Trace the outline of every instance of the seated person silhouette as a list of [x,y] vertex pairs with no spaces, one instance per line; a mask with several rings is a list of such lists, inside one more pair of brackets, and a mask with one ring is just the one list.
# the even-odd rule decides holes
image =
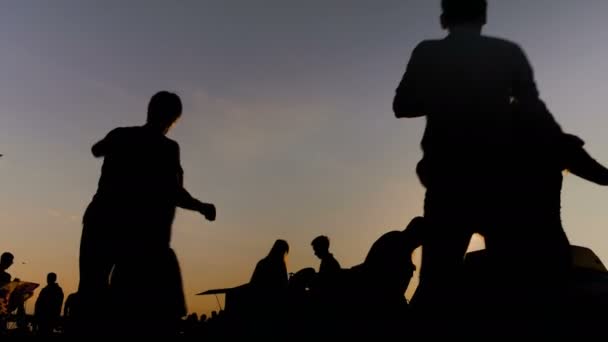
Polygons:
[[22,333],[27,332],[27,317],[25,307],[25,302],[34,295],[34,291],[39,285],[35,283],[27,282],[23,282],[18,278],[11,279],[11,275],[6,271],[14,264],[14,255],[9,252],[4,252],[0,257],[0,335],[7,333],[7,325],[10,315],[12,315],[17,327],[17,331]]
[[311,246],[313,247],[314,253],[321,261],[317,275],[317,276],[313,285],[316,291],[324,292],[326,290],[331,292],[332,282],[334,284],[341,271],[341,267],[339,263],[335,258],[332,253],[329,252],[330,242],[328,237],[322,235],[317,237],[311,242]]
[[335,336],[340,330],[333,322],[338,314],[338,309],[340,304],[338,298],[340,289],[339,282],[341,274],[341,268],[340,264],[329,250],[330,246],[330,241],[327,236],[321,235],[312,240],[311,245],[315,254],[321,261],[318,272],[311,284],[310,289],[311,297],[313,301],[313,307],[315,314],[317,329],[324,331],[325,336]]
[[289,252],[289,246],[286,240],[278,239],[274,243],[268,255],[262,259],[257,263],[249,283],[251,299],[250,303],[251,315],[251,323],[253,326],[249,328],[247,332],[249,336],[258,336],[272,338],[282,337],[285,320],[286,307],[289,282],[289,276],[287,270],[286,258]]
[[[175,268],[175,254],[170,250],[171,228],[177,207],[197,211],[211,221],[215,219],[215,208],[212,204],[204,203],[192,197],[184,187],[178,142],[165,136],[182,115],[182,102],[176,94],[162,91],[152,97],[148,105],[147,121],[143,126],[115,128],[92,147],[93,156],[104,158],[97,191],[84,214],[80,251],[80,269],[79,298],[83,309],[81,313],[84,320],[80,325],[85,333],[94,334],[107,332],[108,301],[110,272],[114,267],[114,281],[121,286],[114,286],[114,293],[129,293],[131,303],[135,300],[140,304],[139,309],[146,313],[141,321],[151,322],[166,314],[171,316],[180,315],[185,308],[176,309],[173,304],[171,313],[164,312],[165,307],[159,308],[155,302],[146,297],[154,286],[141,286],[141,281],[152,284],[156,282],[155,272],[158,265]],[[181,280],[173,277],[171,281],[175,286],[181,286]],[[155,306],[155,310],[144,310],[151,305]],[[141,293],[136,298],[131,293]],[[176,295],[181,290],[170,292]],[[175,271],[168,274],[175,275]]]
[[[415,269],[412,259],[412,252],[423,244],[424,236],[427,232],[425,219],[421,217],[415,217],[403,231],[391,231],[384,234],[373,243],[363,263],[353,267],[345,272],[344,295],[348,297],[351,302],[344,307],[347,324],[357,328],[351,332],[355,335],[383,336],[394,338],[408,333],[404,325],[408,317],[408,304],[405,298],[405,292],[409,285]],[[358,316],[362,313],[374,313],[369,315]],[[352,298],[356,296],[357,300],[353,302]]]
[[279,298],[285,295],[288,288],[289,281],[289,277],[287,272],[286,259],[289,249],[288,243],[284,240],[279,239],[275,241],[268,255],[257,263],[249,283],[252,289],[260,295]]

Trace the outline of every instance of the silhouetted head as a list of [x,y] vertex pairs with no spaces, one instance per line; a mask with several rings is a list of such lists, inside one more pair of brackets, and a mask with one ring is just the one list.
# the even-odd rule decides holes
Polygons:
[[57,279],[57,275],[55,273],[51,272],[52,273],[48,273],[47,278],[47,282],[49,285],[54,284],[56,283]]
[[330,243],[329,238],[326,236],[322,235],[317,237],[311,242],[314,252],[317,257],[322,258],[328,254],[329,253],[329,249]]
[[271,249],[268,255],[269,258],[284,259],[289,251],[289,246],[288,244],[285,240],[279,239],[277,240],[276,240]]
[[459,27],[467,27],[481,29],[482,26],[486,24],[487,18],[487,0],[442,0],[441,5],[442,9],[442,13],[440,17],[442,28],[451,30],[451,29]]
[[416,217],[411,220],[407,227],[402,231],[403,237],[405,244],[405,248],[412,251],[424,244],[424,236],[427,230],[427,225],[426,221],[424,217]]
[[5,270],[9,268],[13,263],[14,257],[12,253],[8,252],[4,252],[0,257],[0,269]]
[[165,135],[170,129],[180,117],[182,113],[182,104],[181,100],[177,94],[166,91],[161,91],[152,96],[148,106],[147,121],[147,125],[159,130]]

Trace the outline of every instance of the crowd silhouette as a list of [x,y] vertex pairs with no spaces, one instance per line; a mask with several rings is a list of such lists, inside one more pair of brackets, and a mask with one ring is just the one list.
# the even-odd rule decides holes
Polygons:
[[[28,293],[12,305],[6,285],[14,281],[6,271],[13,263],[13,254],[4,253],[0,261],[0,292],[7,305],[0,314],[0,334],[8,334],[7,321],[12,312],[18,312],[17,324],[23,332],[30,326],[40,336],[59,334],[84,337],[113,336],[195,336],[210,340],[237,338],[283,339],[294,334],[305,337],[387,339],[422,337],[469,336],[472,326],[481,337],[514,336],[552,336],[598,332],[583,325],[588,316],[571,313],[592,308],[593,299],[582,300],[574,290],[576,281],[570,243],[561,222],[561,193],[564,170],[598,185],[608,185],[608,170],[588,153],[581,138],[564,132],[538,94],[531,65],[518,44],[481,34],[488,17],[486,0],[441,0],[440,24],[448,33],[445,38],[420,42],[414,50],[394,96],[393,108],[396,118],[426,117],[426,126],[421,144],[423,156],[415,171],[425,189],[424,216],[413,218],[404,230],[389,231],[376,239],[362,263],[345,269],[330,251],[330,238],[322,234],[311,241],[313,251],[320,261],[318,271],[311,267],[289,275],[286,260],[289,242],[279,239],[256,265],[248,284],[227,291],[226,309],[208,316],[188,315],[178,258],[171,246],[172,225],[177,207],[201,213],[209,222],[216,219],[216,206],[195,199],[185,188],[178,143],[165,136],[182,115],[180,96],[164,90],[150,98],[145,125],[115,128],[92,147],[92,156],[104,159],[97,190],[84,215],[79,260],[80,277],[78,291],[68,296],[61,316],[64,295],[55,273],[50,273],[35,305],[35,314],[29,323],[23,305]],[[423,247],[419,284],[410,303],[403,297],[414,275],[413,252]],[[471,258],[465,254],[473,234],[484,235],[486,251]],[[125,309],[126,303],[139,311],[137,315]]]

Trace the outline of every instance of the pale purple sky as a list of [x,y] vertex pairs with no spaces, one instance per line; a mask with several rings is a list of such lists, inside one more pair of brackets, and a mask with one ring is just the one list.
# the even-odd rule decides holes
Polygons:
[[[170,136],[180,142],[187,185],[193,194],[218,205],[218,221],[210,225],[193,213],[180,211],[174,227],[173,245],[181,262],[189,309],[198,312],[216,309],[215,299],[192,296],[200,290],[238,285],[248,281],[256,261],[265,256],[276,237],[290,242],[289,271],[318,264],[309,243],[319,233],[330,236],[334,254],[345,268],[361,263],[371,243],[386,230],[400,229],[422,211],[423,192],[413,170],[421,155],[419,145],[425,120],[395,120],[391,110],[391,99],[413,47],[419,40],[444,36],[438,24],[439,1],[408,0],[210,1],[40,1],[22,0],[3,3],[0,19],[0,153],[6,154],[0,161],[0,223],[3,243],[0,249],[14,252],[17,262],[10,271],[15,277],[43,283],[47,272],[54,271],[67,294],[77,287],[77,263],[81,216],[95,190],[101,162],[90,155],[90,145],[114,127],[143,123],[148,98],[162,88],[178,92],[184,101],[184,116]],[[486,33],[514,40],[525,49],[534,67],[541,94],[565,129],[586,139],[588,149],[598,160],[608,162],[608,139],[604,109],[608,107],[608,50],[606,43],[608,1],[502,0],[491,2]],[[591,247],[604,261],[608,261],[606,190],[568,175],[563,186],[563,220],[572,243]]]

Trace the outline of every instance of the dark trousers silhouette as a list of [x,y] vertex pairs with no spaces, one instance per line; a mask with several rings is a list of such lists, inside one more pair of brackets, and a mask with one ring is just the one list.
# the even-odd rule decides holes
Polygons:
[[[444,165],[424,165],[425,160],[419,165],[418,172],[419,177],[427,189],[425,197],[424,212],[426,224],[426,231],[422,248],[422,262],[420,272],[420,282],[411,303],[422,329],[428,330],[428,334],[437,334],[441,336],[449,336],[462,332],[463,322],[461,298],[465,292],[463,275],[464,257],[473,234],[494,229],[502,229],[502,221],[508,209],[505,203],[509,197],[506,179],[497,164],[488,166],[478,163],[453,160],[454,163],[448,163]],[[456,165],[469,166],[459,170]]]
[[80,273],[80,279],[78,291],[79,295],[78,304],[73,316],[74,333],[92,336],[102,334],[106,334],[109,323],[108,318],[110,314],[110,292],[109,281],[112,270],[117,259],[117,251],[112,241],[108,235],[108,230],[111,226],[109,222],[98,221],[84,223],[80,247],[79,269]]

